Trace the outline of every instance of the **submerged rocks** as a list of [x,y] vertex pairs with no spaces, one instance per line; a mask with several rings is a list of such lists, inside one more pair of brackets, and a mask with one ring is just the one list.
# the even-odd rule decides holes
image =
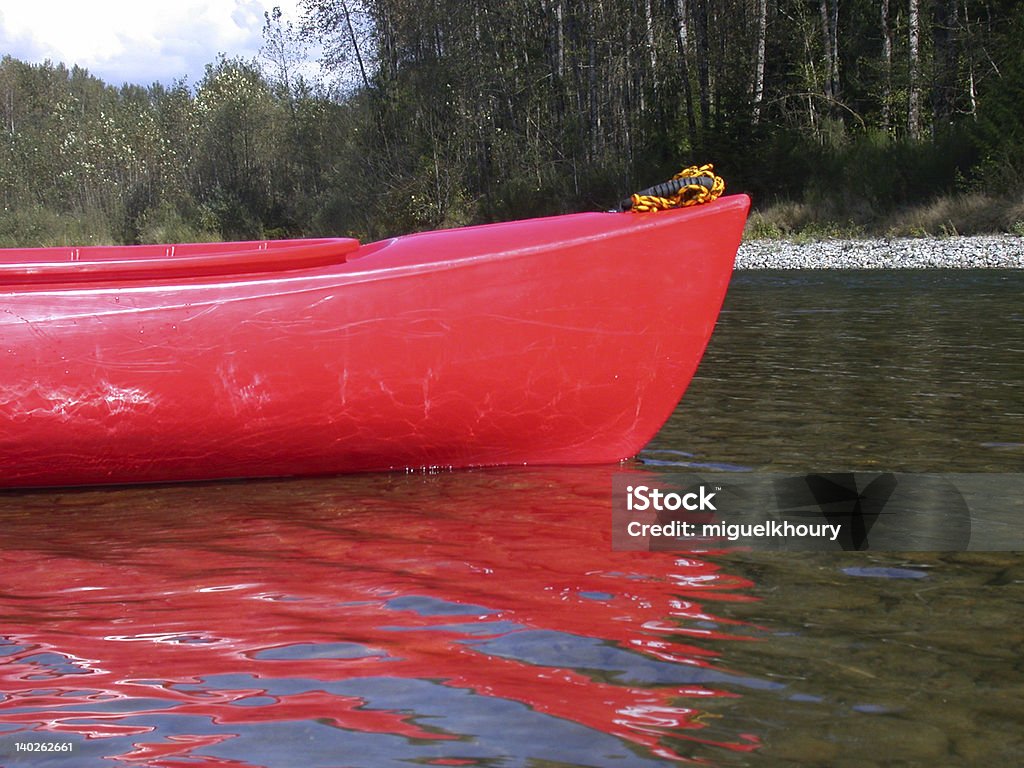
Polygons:
[[963,237],[834,240],[800,243],[783,240],[760,240],[746,241],[740,246],[736,263],[736,269],[883,269],[906,268],[1024,268],[1024,238],[1008,235]]

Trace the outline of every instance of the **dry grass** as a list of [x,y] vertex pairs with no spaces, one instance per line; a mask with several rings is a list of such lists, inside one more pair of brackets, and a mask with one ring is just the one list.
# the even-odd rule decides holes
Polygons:
[[884,231],[899,234],[922,235],[971,235],[1001,233],[1021,234],[1024,227],[1024,196],[1012,198],[964,194],[944,197],[891,215],[884,220]]
[[814,204],[803,202],[780,202],[752,211],[745,235],[752,239],[777,238],[808,240],[836,237],[888,236],[893,237],[951,236],[1008,233],[1024,237],[1024,193],[1011,197],[998,197],[979,194],[960,194],[944,196],[929,202],[881,215],[860,207],[846,209],[829,200]]

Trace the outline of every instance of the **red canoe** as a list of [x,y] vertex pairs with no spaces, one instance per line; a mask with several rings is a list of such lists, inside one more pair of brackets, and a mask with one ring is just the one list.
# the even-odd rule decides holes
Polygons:
[[305,475],[404,468],[613,462],[636,454],[669,417],[698,366],[725,295],[750,201],[740,194],[697,207],[651,214],[589,213],[417,234],[362,246],[353,239],[333,239],[164,246],[0,250],[0,487],[36,487]]

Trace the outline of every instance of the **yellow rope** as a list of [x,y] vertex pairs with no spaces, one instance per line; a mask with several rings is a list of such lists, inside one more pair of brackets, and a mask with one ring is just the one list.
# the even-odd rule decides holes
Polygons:
[[660,197],[648,195],[635,194],[631,196],[632,204],[631,210],[635,212],[652,212],[701,204],[715,200],[724,192],[725,183],[722,178],[714,174],[712,163],[701,166],[691,166],[684,169],[674,176],[672,180],[689,177],[705,177],[713,180],[713,184],[710,189],[700,184],[692,184],[684,187],[670,197]]

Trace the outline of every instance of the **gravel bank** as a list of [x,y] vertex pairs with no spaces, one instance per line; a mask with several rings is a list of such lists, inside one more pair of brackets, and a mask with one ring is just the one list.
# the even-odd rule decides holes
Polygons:
[[860,269],[883,268],[1024,268],[1024,238],[1005,235],[939,238],[904,238],[849,240],[828,240],[803,244],[780,240],[758,240],[745,242],[740,246],[736,263],[736,269],[815,269],[838,268]]

